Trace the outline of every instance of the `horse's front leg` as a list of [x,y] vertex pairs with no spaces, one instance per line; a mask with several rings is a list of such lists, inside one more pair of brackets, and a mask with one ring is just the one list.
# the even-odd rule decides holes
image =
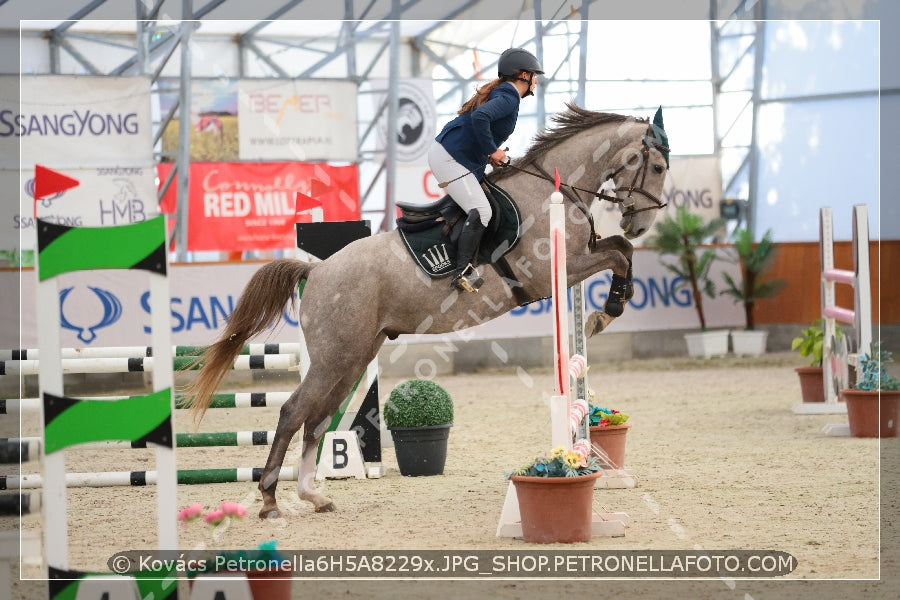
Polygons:
[[607,298],[602,311],[596,311],[590,314],[585,323],[585,332],[589,337],[601,332],[617,317],[623,315],[625,303],[633,296],[633,280],[632,265],[633,245],[622,236],[612,236],[599,241],[590,254],[580,256],[569,260],[569,264],[574,263],[575,270],[573,274],[578,282],[598,272],[608,269],[612,270],[612,280]]

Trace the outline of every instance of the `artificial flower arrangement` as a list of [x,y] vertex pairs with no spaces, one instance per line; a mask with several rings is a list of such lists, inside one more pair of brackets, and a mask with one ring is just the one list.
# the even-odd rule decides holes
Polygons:
[[592,427],[603,427],[621,425],[628,421],[629,415],[622,413],[618,410],[600,407],[590,404],[590,421],[589,425]]
[[[591,474],[601,470],[601,464],[599,460],[588,452],[586,448],[578,448],[572,451],[560,446],[551,450],[535,456],[532,461],[507,474],[507,479],[511,476],[554,477],[574,477]],[[577,449],[582,449],[581,453]]]
[[[259,545],[257,550],[218,551],[201,568],[187,573],[191,578],[198,574],[219,571],[247,570],[244,566],[249,566],[253,570],[281,571],[290,561],[277,551],[277,540],[270,540]],[[240,503],[223,501],[218,508],[204,513],[204,506],[197,502],[179,511],[178,519],[185,528],[190,522],[202,520],[212,527],[214,540],[218,541],[233,520],[243,520],[248,510]]]

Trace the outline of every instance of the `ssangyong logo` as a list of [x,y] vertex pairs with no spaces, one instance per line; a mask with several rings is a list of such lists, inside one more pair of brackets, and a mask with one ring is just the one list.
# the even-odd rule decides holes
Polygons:
[[[49,208],[52,204],[53,200],[60,198],[65,194],[65,190],[54,195],[45,197],[41,199],[42,206]],[[26,181],[24,188],[25,192],[29,197],[34,198],[35,188],[35,179],[31,178]]]
[[78,332],[76,337],[85,344],[91,344],[97,337],[96,331],[109,326],[118,321],[122,313],[122,303],[112,292],[97,287],[87,286],[90,291],[99,299],[99,311],[95,309],[97,305],[93,303],[85,310],[77,311],[77,318],[73,318],[72,309],[67,317],[66,301],[75,286],[71,286],[60,291],[60,313],[61,327]]

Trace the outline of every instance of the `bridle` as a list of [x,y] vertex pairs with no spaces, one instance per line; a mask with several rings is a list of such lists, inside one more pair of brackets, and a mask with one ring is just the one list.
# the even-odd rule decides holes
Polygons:
[[[648,129],[642,140],[642,156],[643,164],[635,173],[633,180],[627,189],[628,195],[624,198],[619,198],[616,194],[619,188],[613,189],[613,196],[602,191],[594,191],[564,183],[560,183],[560,190],[587,218],[591,228],[591,235],[588,248],[593,249],[600,237],[595,231],[594,219],[587,206],[582,200],[578,193],[582,192],[602,200],[617,204],[622,204],[625,209],[622,213],[623,218],[630,217],[638,213],[650,210],[659,210],[668,206],[661,199],[649,192],[643,187],[645,183],[650,161],[650,148],[654,148],[664,154],[670,151],[668,147],[655,141],[653,134],[653,126],[648,124]],[[549,181],[554,182],[554,178],[542,167],[534,162],[534,167],[540,172],[536,172],[513,165],[509,160],[500,167],[509,168]],[[630,160],[604,178],[603,183],[612,179],[615,184],[615,178],[625,169],[632,165],[634,161]],[[639,194],[652,201],[654,205],[639,208],[635,208],[634,194]],[[630,228],[630,221],[624,232]]]

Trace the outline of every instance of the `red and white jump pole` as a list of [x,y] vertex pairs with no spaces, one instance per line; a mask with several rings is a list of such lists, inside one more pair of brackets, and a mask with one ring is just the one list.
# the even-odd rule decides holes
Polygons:
[[[550,399],[551,423],[551,444],[553,448],[561,446],[587,457],[591,448],[589,440],[581,439],[573,442],[574,433],[582,421],[588,417],[588,402],[584,399],[571,400],[571,381],[583,377],[587,369],[585,356],[577,354],[569,358],[569,323],[568,308],[565,231],[565,209],[563,203],[563,196],[559,191],[560,182],[559,173],[555,171],[555,190],[550,197],[549,218],[550,230],[551,286],[553,313],[554,370],[554,394]],[[522,537],[522,528],[515,487],[510,481],[496,536],[501,537]],[[623,537],[628,516],[623,513],[595,513],[592,526],[593,534]]]

